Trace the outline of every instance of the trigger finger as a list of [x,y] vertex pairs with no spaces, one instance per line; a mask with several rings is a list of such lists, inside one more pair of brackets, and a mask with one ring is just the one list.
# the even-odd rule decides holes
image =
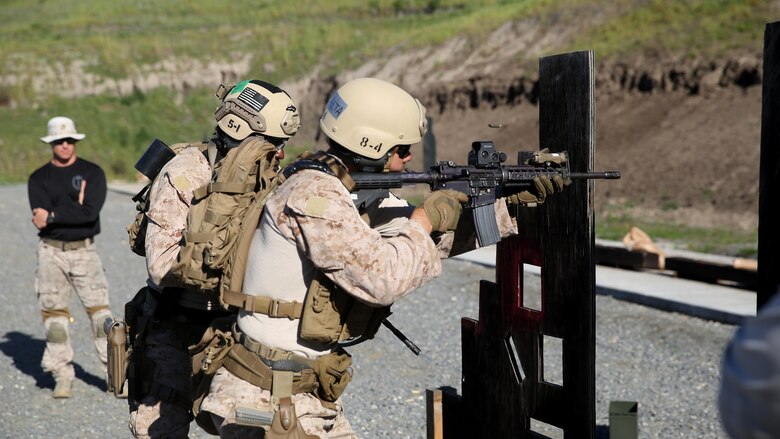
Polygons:
[[465,194],[461,192],[452,190],[449,190],[449,193],[455,197],[460,203],[464,203],[468,202],[468,196]]

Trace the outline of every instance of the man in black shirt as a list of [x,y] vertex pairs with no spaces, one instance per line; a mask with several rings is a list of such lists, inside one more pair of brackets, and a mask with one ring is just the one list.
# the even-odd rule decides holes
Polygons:
[[75,372],[72,364],[73,353],[68,334],[68,326],[72,318],[68,309],[71,287],[75,290],[90,317],[93,340],[105,373],[107,361],[107,343],[103,325],[106,318],[112,318],[109,306],[107,281],[93,239],[100,231],[99,213],[106,198],[106,181],[104,171],[97,165],[77,157],[75,143],[85,138],[85,134],[78,133],[72,120],[66,117],[54,117],[48,123],[48,135],[40,139],[52,146],[52,160],[31,174],[28,183],[28,194],[33,217],[32,222],[39,231],[38,264],[35,284],[46,334],[46,345],[41,364],[44,370],[53,374],[56,382],[53,397],[58,398],[70,398]]

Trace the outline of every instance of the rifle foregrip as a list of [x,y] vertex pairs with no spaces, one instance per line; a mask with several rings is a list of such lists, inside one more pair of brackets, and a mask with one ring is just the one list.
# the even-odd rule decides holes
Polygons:
[[386,189],[399,188],[406,184],[417,184],[422,183],[432,185],[435,180],[433,175],[428,172],[410,172],[370,173],[366,173],[359,172],[350,174],[356,185],[355,190],[374,189]]
[[352,173],[351,176],[355,182],[355,190],[387,189],[394,188],[400,188],[404,184],[400,173]]

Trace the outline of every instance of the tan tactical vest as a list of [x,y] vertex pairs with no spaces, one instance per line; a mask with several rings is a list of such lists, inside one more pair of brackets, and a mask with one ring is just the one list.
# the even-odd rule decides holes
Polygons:
[[[209,294],[220,293],[220,303],[226,309],[234,307],[255,311],[256,302],[252,297],[240,294],[249,246],[267,196],[279,184],[279,177],[276,171],[276,148],[261,137],[250,137],[234,148],[230,149],[224,159],[214,166],[212,182],[193,191],[193,198],[187,216],[187,226],[183,234],[180,251],[170,271],[187,289]],[[131,248],[139,255],[144,255],[144,246],[148,207],[148,191],[151,184],[134,198],[138,203],[139,212],[134,221],[128,228]],[[190,144],[177,144],[170,148],[178,153]],[[193,145],[206,152],[208,143]],[[222,297],[221,292],[230,292],[226,297]]]
[[[304,340],[314,341],[328,344],[338,342],[345,346],[373,338],[382,322],[390,313],[390,307],[375,307],[364,304],[329,280],[324,274],[318,272],[308,288],[304,303],[271,301],[268,297],[250,296],[256,304],[263,304],[271,309],[255,306],[256,311],[272,317],[285,317],[300,320],[300,337]],[[354,183],[343,164],[333,157],[322,152],[313,154],[305,153],[299,161],[290,166],[296,170],[284,173],[287,177],[299,169],[316,169],[338,177],[349,191],[354,190]],[[364,220],[369,221],[365,215]]]

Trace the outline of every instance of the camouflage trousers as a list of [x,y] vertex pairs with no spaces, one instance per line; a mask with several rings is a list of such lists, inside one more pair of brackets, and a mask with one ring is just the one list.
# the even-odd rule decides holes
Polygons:
[[71,318],[68,307],[73,288],[90,317],[93,341],[105,373],[107,361],[107,341],[103,326],[104,319],[113,317],[109,308],[108,287],[101,261],[97,253],[94,243],[90,241],[85,247],[73,250],[63,250],[40,241],[37,249],[38,263],[35,285],[46,332],[46,345],[41,364],[44,371],[52,373],[56,379],[75,377],[75,370],[72,364],[74,353],[70,342],[69,325]]
[[[145,364],[153,364],[150,377],[141,377],[153,384],[149,385],[159,389],[161,385],[164,390],[145,395],[138,401],[128,401],[131,405],[128,426],[135,438],[187,438],[192,417],[189,408],[185,408],[184,402],[191,401],[185,398],[191,394],[191,360],[187,351],[183,350],[177,334],[171,329],[151,332],[145,336],[143,354]],[[162,399],[160,393],[172,393],[186,400],[178,402]]]
[[[133,348],[131,367],[137,371],[136,376],[129,384],[131,388],[130,396],[140,398],[136,401],[129,397],[130,411],[128,426],[135,438],[187,438],[193,417],[191,412],[192,400],[192,362],[187,347],[199,341],[212,319],[223,316],[219,311],[211,312],[189,310],[177,306],[172,298],[147,292],[143,307],[142,315],[147,317],[147,322],[144,328],[139,328],[139,334]],[[135,392],[132,388],[140,389]]]
[[[271,393],[240,379],[223,367],[216,372],[211,383],[210,389],[201,406],[201,410],[210,413],[222,439],[255,438],[264,438],[264,429],[257,427],[237,426],[235,414],[237,407],[244,406],[264,411],[271,411]],[[310,393],[292,394],[292,402],[294,403],[298,421],[306,433],[322,439],[347,438],[357,438],[344,414],[341,399],[337,400],[335,410],[324,407],[318,398]]]

